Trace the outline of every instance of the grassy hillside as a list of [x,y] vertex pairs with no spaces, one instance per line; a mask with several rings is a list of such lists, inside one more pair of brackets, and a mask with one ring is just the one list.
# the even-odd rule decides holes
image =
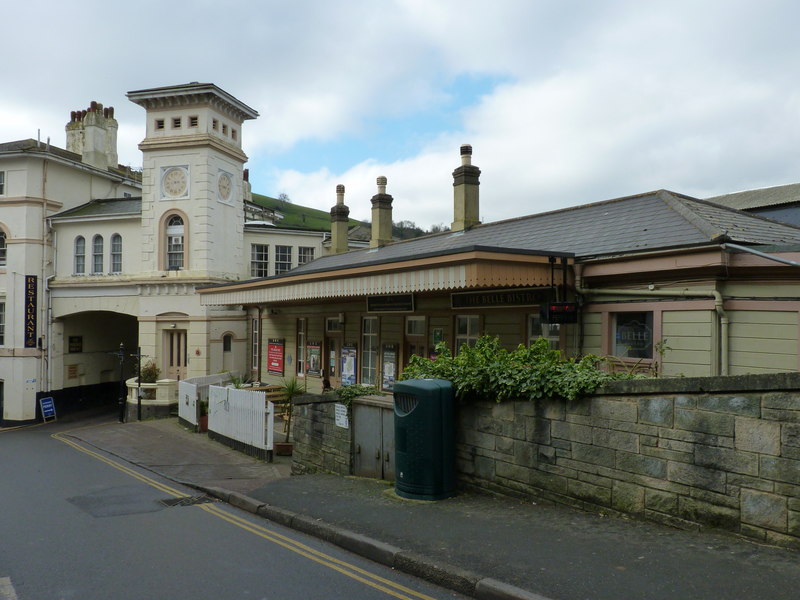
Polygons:
[[[277,227],[304,229],[318,231],[330,231],[331,222],[329,212],[297,205],[259,194],[253,193],[252,199],[254,203],[277,211],[284,215],[283,219],[277,222]],[[350,227],[359,224],[358,220],[350,219]]]

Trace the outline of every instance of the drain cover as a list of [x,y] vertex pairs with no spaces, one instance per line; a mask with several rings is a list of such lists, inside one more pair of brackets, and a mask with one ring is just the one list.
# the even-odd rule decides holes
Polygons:
[[159,501],[159,503],[167,507],[184,506],[190,506],[194,505],[214,502],[213,499],[205,495],[201,495],[197,496],[188,496],[164,499]]

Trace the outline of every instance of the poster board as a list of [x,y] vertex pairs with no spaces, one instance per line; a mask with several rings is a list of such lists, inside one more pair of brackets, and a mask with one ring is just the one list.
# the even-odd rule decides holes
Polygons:
[[382,389],[385,391],[391,390],[396,380],[397,374],[397,345],[393,344],[384,344],[382,351]]
[[306,347],[306,373],[310,375],[320,376],[322,372],[321,342],[309,342]]
[[341,382],[343,386],[356,384],[357,354],[357,349],[355,345],[343,345],[341,352]]
[[283,376],[284,374],[284,356],[285,348],[284,339],[269,339],[267,347],[267,374]]

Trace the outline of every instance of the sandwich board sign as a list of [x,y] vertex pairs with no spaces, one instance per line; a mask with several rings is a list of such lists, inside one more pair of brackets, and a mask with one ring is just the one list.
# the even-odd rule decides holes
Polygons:
[[49,419],[56,420],[56,411],[53,397],[44,397],[40,399],[40,405],[43,422],[48,422]]

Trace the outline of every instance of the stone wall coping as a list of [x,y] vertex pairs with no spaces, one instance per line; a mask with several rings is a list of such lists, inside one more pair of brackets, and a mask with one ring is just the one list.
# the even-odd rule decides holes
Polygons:
[[784,373],[737,375],[731,376],[641,379],[610,382],[598,388],[592,395],[622,395],[655,394],[739,392],[761,392],[795,390],[800,389],[800,372],[788,372]]

